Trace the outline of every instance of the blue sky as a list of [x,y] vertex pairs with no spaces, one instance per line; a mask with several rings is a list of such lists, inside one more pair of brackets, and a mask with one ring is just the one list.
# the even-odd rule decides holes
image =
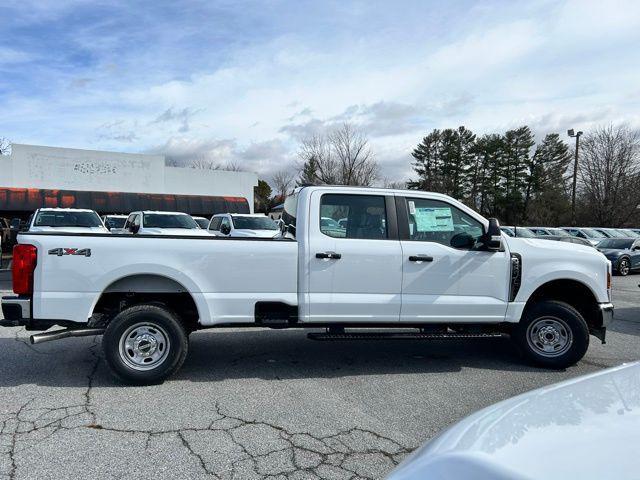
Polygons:
[[602,123],[624,123],[640,128],[640,2],[636,1],[341,1],[171,1],[135,2],[67,0],[1,0],[0,7],[0,134],[14,142],[131,152],[161,152],[180,161],[190,158],[205,158],[222,163],[232,161],[265,176],[295,162],[299,139],[349,120],[369,137],[385,178],[396,181],[410,177],[410,151],[429,130],[464,125],[478,133],[500,131],[526,123],[538,134],[575,128],[586,130]]

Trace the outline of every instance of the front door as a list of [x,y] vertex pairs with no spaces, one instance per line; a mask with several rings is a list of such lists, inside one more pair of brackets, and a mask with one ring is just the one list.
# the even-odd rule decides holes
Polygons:
[[401,268],[402,258],[401,248],[398,239],[393,196],[345,193],[322,190],[312,193],[309,217],[309,241],[306,256],[308,264],[308,322],[398,322],[400,313],[402,272]]
[[476,242],[483,233],[483,222],[462,206],[438,199],[415,198],[398,196],[398,219],[403,258],[403,273],[401,322],[498,322],[503,320],[506,312],[508,298],[510,261],[507,252],[483,251],[468,247],[453,248],[452,239],[457,235],[470,235]]

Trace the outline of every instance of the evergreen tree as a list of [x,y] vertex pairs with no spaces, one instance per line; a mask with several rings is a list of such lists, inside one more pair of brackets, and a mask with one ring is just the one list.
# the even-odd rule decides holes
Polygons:
[[319,183],[318,178],[317,171],[318,171],[316,159],[312,156],[303,164],[299,178],[297,181],[297,186],[310,185],[315,185]]
[[418,179],[407,183],[407,188],[429,191],[441,191],[441,184],[439,176],[441,159],[441,132],[435,129],[422,140],[412,152],[412,156],[415,160],[412,165],[414,170],[418,175]]
[[472,180],[471,192],[473,201],[472,206],[485,216],[502,218],[502,211],[505,195],[505,182],[503,176],[503,157],[504,141],[502,136],[497,134],[492,134],[481,137],[476,141],[475,154],[475,176]]
[[258,185],[254,189],[254,212],[268,213],[271,206],[271,199],[272,189],[266,181],[258,179]]
[[505,183],[505,195],[503,209],[504,220],[508,224],[521,223],[523,214],[527,183],[529,179],[529,171],[531,150],[535,143],[533,135],[528,126],[524,126],[516,129],[507,131],[504,136],[504,155],[503,172]]

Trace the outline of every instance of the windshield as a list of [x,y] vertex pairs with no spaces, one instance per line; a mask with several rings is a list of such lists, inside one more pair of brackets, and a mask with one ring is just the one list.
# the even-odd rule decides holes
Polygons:
[[203,229],[207,229],[210,221],[205,218],[194,218],[195,222]]
[[626,249],[630,248],[634,241],[634,239],[624,239],[613,238],[609,239],[605,239],[598,243],[598,248],[611,249]]
[[587,228],[583,228],[579,231],[582,231],[587,237],[592,238],[603,238],[604,235],[592,229]]
[[605,229],[605,233],[608,233],[611,237],[616,238],[627,238],[627,235],[624,234],[616,230],[611,229],[607,229],[606,231]]
[[144,228],[170,228],[193,229],[199,229],[199,227],[191,216],[184,214],[150,214],[144,214],[143,221]]
[[570,237],[571,235],[565,231],[559,228],[549,228],[547,229],[552,235],[566,237]]
[[103,225],[99,217],[96,212],[84,211],[39,211],[36,217],[33,225],[37,227],[102,227]]
[[233,223],[235,229],[260,230],[278,230],[277,224],[273,220],[266,216],[262,217],[252,217],[236,216],[232,216]]
[[126,221],[127,217],[106,217],[105,222],[109,227],[114,228],[123,228]]
[[524,227],[516,227],[512,230],[515,232],[515,236],[517,237],[530,238],[537,238],[537,236],[530,230]]

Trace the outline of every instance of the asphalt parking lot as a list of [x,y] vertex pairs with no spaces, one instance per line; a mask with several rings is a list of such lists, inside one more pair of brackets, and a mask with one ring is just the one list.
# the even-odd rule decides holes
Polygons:
[[31,346],[23,329],[0,328],[0,475],[12,478],[206,478],[241,479],[264,478],[325,479],[382,478],[407,454],[453,422],[478,409],[524,391],[640,358],[640,275],[614,278],[615,320],[609,330],[606,346],[594,339],[586,356],[578,365],[565,371],[547,371],[524,364],[507,340],[351,342],[312,342],[301,331],[239,330],[208,331],[192,334],[188,359],[179,374],[161,386],[127,388],[115,382],[101,360],[100,338],[78,338]]

